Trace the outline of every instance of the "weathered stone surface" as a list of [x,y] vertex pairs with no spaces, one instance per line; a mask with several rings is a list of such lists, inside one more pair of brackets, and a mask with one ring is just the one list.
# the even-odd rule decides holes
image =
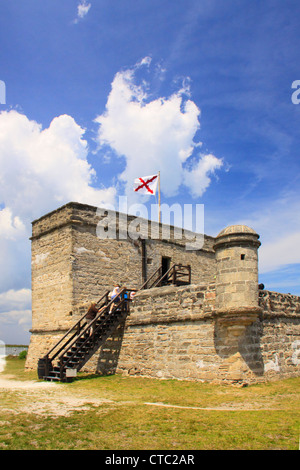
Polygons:
[[258,240],[259,236],[253,229],[243,225],[237,225],[228,227],[220,232],[215,241],[214,248],[216,255],[217,270],[216,277],[216,309],[223,312],[227,309],[238,309],[248,307],[258,307],[258,259],[257,250],[260,244]]
[[[80,307],[100,298],[107,290],[111,290],[116,282],[131,288],[137,288],[143,284],[145,274],[148,279],[161,264],[162,256],[169,257],[171,262],[191,265],[192,282],[204,281],[209,282],[214,278],[215,272],[214,252],[212,248],[213,238],[205,236],[203,249],[196,251],[186,251],[185,246],[186,240],[174,238],[174,227],[157,225],[159,238],[152,239],[151,223],[145,220],[141,225],[141,231],[135,235],[148,237],[144,241],[127,237],[126,231],[135,218],[114,213],[116,239],[99,238],[99,226],[105,219],[105,212],[94,207],[77,203],[70,203],[32,222],[32,338],[28,354],[27,367],[35,367],[39,357],[47,352],[48,345],[44,338],[44,333],[51,331],[62,336],[78,318]],[[143,250],[141,246],[145,243],[145,252],[146,260],[142,260]],[[143,277],[143,265],[145,272]]]
[[[158,227],[161,238],[145,240],[146,259],[144,263],[148,277],[160,266],[162,257],[170,257],[171,263],[191,264],[192,268],[192,285],[177,287],[169,286],[140,291],[132,302],[130,315],[85,366],[85,370],[102,374],[119,373],[152,377],[235,383],[250,383],[300,375],[300,297],[258,290],[257,251],[259,245],[258,234],[244,225],[225,228],[216,239],[207,236],[202,251],[186,251],[184,240],[175,240],[171,228],[169,238],[162,238],[162,227]],[[98,223],[102,220],[95,207],[71,203],[33,222],[32,241],[32,288],[33,310],[32,335],[26,365],[28,369],[36,368],[38,359],[45,354],[86,311],[91,302],[98,299],[117,282],[136,288],[143,284],[143,243],[140,239],[133,240],[124,236],[126,225],[132,222],[132,217],[125,221],[116,215],[116,240],[97,238]],[[148,221],[140,229],[140,235],[149,236]]]

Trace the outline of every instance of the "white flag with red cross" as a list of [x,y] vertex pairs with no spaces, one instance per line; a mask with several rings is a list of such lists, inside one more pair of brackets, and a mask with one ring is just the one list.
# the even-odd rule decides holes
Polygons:
[[138,178],[137,177],[134,181],[134,191],[140,194],[145,195],[155,195],[157,189],[158,181],[158,175],[152,175],[150,176],[145,176]]

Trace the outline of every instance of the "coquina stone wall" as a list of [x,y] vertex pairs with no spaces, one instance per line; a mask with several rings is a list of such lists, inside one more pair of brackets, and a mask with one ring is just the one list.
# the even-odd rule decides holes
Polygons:
[[167,286],[139,292],[131,306],[131,312],[125,324],[120,327],[114,336],[107,341],[97,357],[92,358],[86,366],[86,371],[92,367],[103,373],[111,373],[118,372],[127,374],[161,378],[199,378],[199,365],[205,356],[209,363],[214,355],[213,328],[211,321],[215,295],[214,283],[209,286],[200,286],[194,285],[178,287]]
[[[130,315],[84,367],[85,371],[106,374],[118,373],[150,377],[246,384],[300,375],[300,297],[258,290],[257,253],[260,243],[254,230],[244,226],[229,226],[215,238],[205,236],[203,248],[196,250],[186,250],[186,240],[174,237],[174,227],[170,229],[168,236],[163,235],[162,226],[157,226],[159,237],[151,238],[148,221],[138,221],[133,218],[124,219],[121,214],[111,213],[114,223],[107,226],[107,215],[93,207],[75,203],[70,203],[34,222],[32,236],[32,282],[33,316],[31,340],[26,365],[27,369],[35,369],[39,358],[45,355],[49,350],[86,311],[92,301],[96,301],[117,282],[136,289],[162,264],[162,257],[170,257],[170,262],[191,265],[192,277],[190,286],[168,286],[139,291],[131,305]],[[136,224],[136,237],[127,237],[127,229],[131,223]],[[115,231],[115,240],[104,236],[110,230]]]
[[[177,233],[174,227],[151,223],[145,219],[141,219],[77,203],[70,203],[32,222],[32,319],[31,340],[26,364],[26,368],[36,368],[38,359],[47,353],[78,319],[80,308],[98,300],[107,290],[111,290],[116,283],[137,289],[155,272],[162,262],[162,257],[169,257],[171,265],[177,263],[191,266],[192,282],[210,282],[215,277],[216,269],[213,246],[214,238],[207,236],[203,237],[204,244],[200,250],[186,250],[187,244],[195,234],[188,232],[186,237]],[[128,236],[129,230],[132,236]]]
[[300,376],[300,297],[289,294],[283,294],[275,292],[265,291],[261,291],[259,301],[260,305],[263,309],[260,321],[256,327],[255,332],[259,339],[260,348],[263,361],[264,376],[268,379],[280,377]]
[[236,322],[230,325],[219,322],[215,309],[215,287],[213,283],[208,286],[193,285],[180,287],[163,287],[141,292],[137,295],[131,308],[131,313],[125,324],[121,325],[112,337],[108,339],[99,352],[85,365],[85,370],[106,374],[120,373],[138,376],[206,381],[217,383],[228,383],[247,384],[298,376],[300,372],[300,297],[264,291],[260,292],[260,304],[263,310],[257,319],[251,325],[245,326]]

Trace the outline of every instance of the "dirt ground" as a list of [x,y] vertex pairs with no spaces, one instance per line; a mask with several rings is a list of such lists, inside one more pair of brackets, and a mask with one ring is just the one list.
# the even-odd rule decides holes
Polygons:
[[[106,399],[97,399],[93,397],[78,394],[70,393],[69,389],[62,387],[52,382],[28,381],[18,381],[13,379],[13,376],[5,375],[1,375],[0,380],[0,394],[7,392],[14,392],[18,398],[18,403],[17,407],[15,406],[16,400],[14,400],[14,407],[10,409],[5,404],[5,410],[14,413],[18,413],[22,412],[38,414],[45,414],[53,416],[66,416],[75,411],[88,410],[92,406],[99,406],[105,403],[114,403]],[[0,403],[0,409],[4,407]]]
[[[30,381],[18,381],[12,376],[1,374],[0,379],[0,397],[3,393],[7,397],[11,391],[17,399],[12,400],[13,406],[9,407],[9,399],[0,404],[0,409],[16,414],[23,412],[56,417],[69,415],[75,411],[81,411],[88,410],[93,406],[100,406],[104,404],[117,405],[121,405],[122,403],[102,398],[95,398],[91,392],[87,391],[85,393],[66,387],[60,385],[52,382]],[[227,403],[219,407],[195,407],[172,405],[164,403],[144,402],[144,406],[167,407],[173,408],[194,409],[212,411],[219,411],[260,410],[276,410],[276,406],[265,403]]]

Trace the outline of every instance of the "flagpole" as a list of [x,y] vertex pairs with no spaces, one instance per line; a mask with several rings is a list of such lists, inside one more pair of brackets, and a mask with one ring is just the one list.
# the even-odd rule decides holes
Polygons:
[[158,215],[159,223],[161,223],[161,199],[160,182],[160,170],[158,173],[158,203],[159,208],[158,206]]

